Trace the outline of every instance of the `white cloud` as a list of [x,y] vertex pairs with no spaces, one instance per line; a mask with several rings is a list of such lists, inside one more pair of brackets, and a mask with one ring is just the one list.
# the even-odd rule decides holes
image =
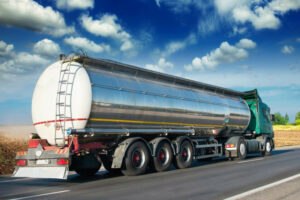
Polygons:
[[300,42],[300,38],[297,38],[296,41],[299,42]]
[[226,41],[221,43],[220,47],[212,51],[208,54],[200,58],[197,57],[193,59],[192,64],[186,65],[185,64],[185,68],[187,71],[200,70],[204,70],[205,68],[212,69],[219,65],[223,63],[231,63],[242,60],[246,59],[248,57],[248,53],[245,48],[254,48],[256,47],[256,43],[251,40],[247,39],[242,39],[235,45],[231,45],[227,42]]
[[94,8],[94,0],[56,0],[56,7],[60,9],[71,10],[79,9],[82,10],[90,8]]
[[198,28],[198,32],[202,35],[207,35],[207,34],[215,31],[219,29],[221,25],[221,22],[219,17],[214,13],[215,14],[209,14],[199,18],[199,20],[197,28]]
[[171,62],[167,62],[164,58],[160,58],[157,64],[155,65],[149,64],[145,65],[145,68],[151,70],[162,72],[166,71],[164,70],[168,68],[173,68],[174,66]]
[[269,7],[273,10],[279,12],[280,14],[284,14],[289,11],[292,10],[298,10],[300,7],[300,1],[298,0],[273,0],[273,1],[269,3]]
[[50,6],[44,7],[36,2],[32,0],[11,0],[7,1],[0,1],[0,23],[9,26],[14,26],[23,28],[56,36],[60,36],[71,33],[75,32],[74,27],[68,27],[65,22],[63,15],[57,11],[54,11]]
[[236,22],[241,24],[245,24],[249,21],[254,27],[254,28],[258,30],[263,29],[278,29],[281,23],[277,15],[282,15],[292,10],[297,10],[300,8],[300,4],[299,0],[274,0],[270,2],[266,1],[256,0],[249,1],[243,0],[215,0],[215,5],[219,14],[228,18],[232,18]]
[[92,19],[94,18],[87,16],[89,15],[82,15],[80,18],[80,22],[83,28],[84,28],[89,32],[95,35],[104,37],[108,37],[121,41],[122,44],[120,48],[121,51],[126,51],[131,49],[134,47],[131,40],[131,35],[124,30],[123,29],[120,24],[116,23],[118,19],[116,15],[105,14],[99,19]]
[[51,40],[48,39],[44,39],[36,43],[33,47],[33,51],[37,54],[48,57],[58,57],[61,51],[59,45]]
[[155,0],[156,5],[159,7],[160,7],[160,0]]
[[259,70],[240,70],[234,74],[232,71],[225,72],[227,71],[206,71],[203,73],[195,73],[183,74],[182,77],[183,77],[209,84],[229,88],[244,88],[267,87],[291,87],[292,85],[296,86],[300,86],[299,73],[291,73],[288,70],[284,71],[279,69],[275,69],[271,72],[267,69],[263,69]]
[[290,54],[294,52],[294,48],[292,46],[284,45],[281,50],[282,53],[285,54]]
[[161,52],[161,56],[164,57],[166,57],[180,50],[185,48],[188,45],[195,44],[197,40],[195,34],[192,33],[186,38],[182,41],[173,41],[167,44],[165,47],[164,51]]
[[0,57],[9,57],[13,56],[14,52],[13,53],[14,45],[12,44],[8,44],[3,41],[0,40]]
[[233,26],[233,35],[239,34],[243,34],[246,33],[247,29],[248,28],[244,27]]
[[188,71],[193,71],[195,69],[203,71],[205,70],[203,64],[202,65],[202,60],[200,58],[196,57],[195,57],[192,62],[192,64],[186,65],[183,67]]
[[22,74],[27,73],[32,71],[37,67],[43,67],[48,64],[49,64],[50,61],[36,54],[30,54],[26,52],[21,52],[17,54],[12,58],[0,64],[0,72],[4,73],[15,74]]
[[87,51],[96,53],[100,53],[104,51],[108,51],[110,50],[110,46],[109,45],[101,44],[96,44],[95,42],[91,41],[86,38],[82,37],[69,37],[64,39],[64,42],[70,45],[74,48],[82,48],[82,49]]
[[252,49],[256,47],[256,43],[251,40],[244,38],[245,39],[241,39],[236,45],[237,47],[247,49]]

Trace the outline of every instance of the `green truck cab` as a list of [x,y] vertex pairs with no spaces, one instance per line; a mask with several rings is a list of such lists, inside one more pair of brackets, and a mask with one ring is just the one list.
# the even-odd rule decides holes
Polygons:
[[249,107],[251,113],[251,117],[250,122],[247,129],[248,130],[255,134],[259,135],[264,134],[269,135],[273,139],[274,135],[272,124],[272,117],[270,113],[270,109],[267,104],[263,103],[258,93],[257,89],[255,89],[250,91],[245,92],[245,96],[243,98],[247,103]]

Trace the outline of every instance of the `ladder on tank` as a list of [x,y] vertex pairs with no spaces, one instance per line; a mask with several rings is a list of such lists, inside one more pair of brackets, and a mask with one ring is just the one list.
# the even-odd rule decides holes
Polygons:
[[[55,124],[55,131],[54,138],[56,147],[57,146],[65,147],[65,143],[66,123],[70,122],[72,126],[67,128],[72,128],[74,127],[72,119],[72,112],[71,108],[72,100],[72,95],[73,87],[75,76],[75,72],[71,72],[71,61],[64,65],[65,62],[63,61],[60,67],[58,87],[57,91],[56,102]],[[61,131],[62,133],[61,137],[57,134]]]

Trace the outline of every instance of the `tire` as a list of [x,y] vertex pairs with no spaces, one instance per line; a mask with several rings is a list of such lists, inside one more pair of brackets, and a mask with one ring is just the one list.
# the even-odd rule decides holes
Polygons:
[[240,160],[244,160],[247,156],[247,148],[246,143],[243,137],[240,137],[239,142],[238,140],[237,151],[237,159]]
[[179,153],[176,155],[173,163],[175,167],[175,168],[179,169],[183,169],[189,167],[191,164],[193,160],[193,148],[191,144],[188,140],[184,140],[180,145]]
[[169,169],[172,163],[173,157],[173,152],[171,147],[169,143],[165,141],[163,141],[159,143],[156,149],[155,156],[153,157],[153,161],[154,169],[158,172],[160,172],[165,171]]
[[98,172],[101,166],[101,162],[92,154],[87,155],[82,157],[75,157],[73,160],[74,168],[75,172],[81,176],[81,177],[85,177],[84,178],[93,176],[94,174]]
[[100,167],[99,165],[99,168],[93,168],[79,169],[75,169],[75,172],[81,176],[81,177],[86,178],[91,177],[99,171]]
[[111,168],[112,166],[112,161],[109,157],[105,156],[100,156],[102,163],[105,168],[109,173],[118,174],[120,171],[120,169]]
[[123,174],[127,176],[133,176],[140,175],[145,173],[148,167],[149,161],[149,152],[147,147],[143,142],[139,141],[135,142],[127,149],[124,160],[124,165],[121,171],[122,171]]
[[262,153],[262,156],[270,156],[272,151],[272,147],[271,140],[269,139],[267,139],[265,145],[265,149]]

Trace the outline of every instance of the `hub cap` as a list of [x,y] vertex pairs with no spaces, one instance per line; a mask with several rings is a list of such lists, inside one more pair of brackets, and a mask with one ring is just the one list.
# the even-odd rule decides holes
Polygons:
[[246,151],[246,148],[244,143],[241,143],[240,146],[240,151],[241,155],[245,155]]
[[271,151],[271,145],[269,141],[267,141],[266,146],[266,151],[269,152]]
[[181,154],[183,161],[185,162],[189,160],[191,154],[189,150],[190,149],[188,149],[184,147]]
[[138,149],[136,149],[132,154],[132,163],[133,167],[137,168],[141,168],[144,164],[145,160],[145,156],[144,152],[143,152]]

